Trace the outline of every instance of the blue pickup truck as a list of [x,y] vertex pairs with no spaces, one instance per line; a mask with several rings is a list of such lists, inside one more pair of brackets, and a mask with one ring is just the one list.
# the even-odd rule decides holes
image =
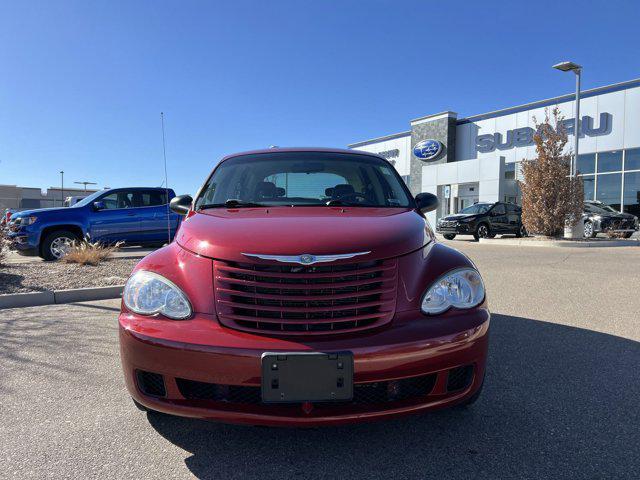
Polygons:
[[69,208],[52,208],[22,211],[12,215],[10,223],[8,236],[19,253],[26,255],[38,255],[47,260],[56,260],[63,256],[72,242],[87,238],[94,242],[109,244],[122,241],[127,245],[160,245],[173,238],[182,218],[168,209],[168,202],[176,195],[172,189],[136,187],[111,189],[96,192]]

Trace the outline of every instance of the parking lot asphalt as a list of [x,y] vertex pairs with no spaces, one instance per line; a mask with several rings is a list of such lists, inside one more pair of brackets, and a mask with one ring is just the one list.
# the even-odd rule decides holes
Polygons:
[[139,412],[130,401],[123,384],[118,357],[117,322],[118,300],[0,311],[0,478],[214,478],[233,479],[334,478],[375,479],[404,478],[637,478],[640,455],[639,375],[640,357],[640,251],[637,247],[606,249],[558,249],[490,246],[455,240],[447,243],[461,249],[475,261],[484,276],[493,314],[489,365],[483,396],[473,407],[362,425],[301,430],[232,426]]

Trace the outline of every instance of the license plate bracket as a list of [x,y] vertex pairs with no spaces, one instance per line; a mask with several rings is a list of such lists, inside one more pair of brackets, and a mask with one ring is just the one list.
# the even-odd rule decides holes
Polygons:
[[262,356],[262,401],[266,403],[288,403],[309,402],[348,401],[353,398],[353,354],[349,352],[327,353],[318,352],[300,353],[265,352]]

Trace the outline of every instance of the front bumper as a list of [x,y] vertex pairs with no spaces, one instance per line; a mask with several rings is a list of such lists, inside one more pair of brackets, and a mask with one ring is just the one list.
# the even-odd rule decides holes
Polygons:
[[[451,311],[437,317],[427,318],[419,312],[399,312],[389,326],[380,330],[350,335],[329,336],[322,340],[275,338],[244,333],[221,326],[213,315],[196,314],[192,320],[172,321],[123,313],[119,317],[121,358],[128,390],[134,399],[151,409],[176,415],[235,423],[290,426],[305,426],[349,423],[438,409],[460,403],[475,393],[483,383],[487,355],[490,314],[485,306],[464,312]],[[264,404],[257,400],[235,401],[206,398],[194,398],[184,391],[185,382],[233,389],[239,387],[254,396],[261,386],[261,355],[266,351],[273,352],[353,351],[355,387],[377,387],[381,383],[417,377],[430,378],[429,392],[409,398],[359,403],[352,402],[311,404]],[[140,371],[160,375],[165,388],[163,395],[145,393],[140,377]],[[470,367],[473,372],[466,383],[452,391],[449,371],[459,367]]]
[[594,232],[599,233],[632,233],[638,230],[638,226],[635,221],[629,219],[617,220],[611,220],[607,219],[605,220],[596,220],[592,222],[594,227]]
[[436,232],[442,234],[468,234],[473,232],[473,228],[472,228],[470,223],[460,223],[453,225],[436,225]]
[[23,229],[15,230],[10,229],[6,236],[11,243],[11,248],[15,250],[22,255],[37,255],[38,251],[38,243],[36,235]]

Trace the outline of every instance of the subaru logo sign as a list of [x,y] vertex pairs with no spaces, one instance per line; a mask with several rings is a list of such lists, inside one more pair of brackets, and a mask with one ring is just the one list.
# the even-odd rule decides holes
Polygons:
[[435,158],[440,154],[442,150],[443,144],[436,140],[428,139],[422,141],[418,143],[414,146],[413,152],[416,157],[421,159],[427,161],[431,160]]

